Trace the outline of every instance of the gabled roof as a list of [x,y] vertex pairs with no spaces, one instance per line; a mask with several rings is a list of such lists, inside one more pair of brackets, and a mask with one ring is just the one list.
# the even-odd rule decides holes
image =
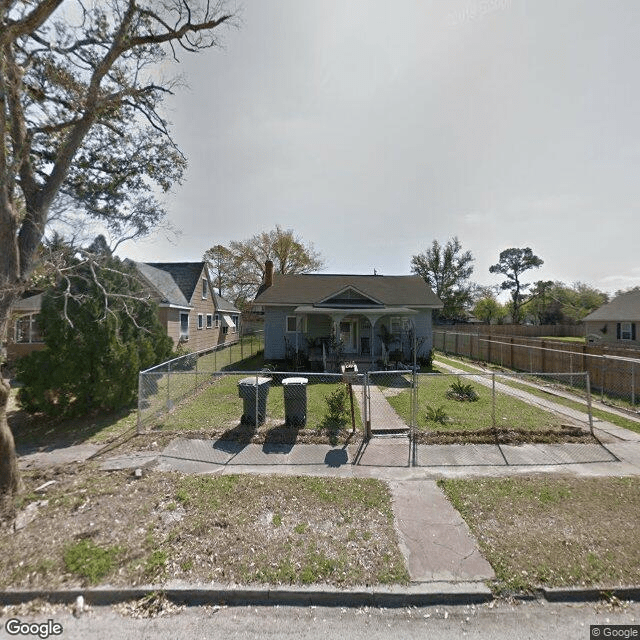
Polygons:
[[582,321],[640,321],[640,290],[634,290],[629,292],[621,294],[608,303],[586,316]]
[[274,284],[256,297],[256,303],[262,305],[314,305],[326,300],[350,287],[384,305],[398,306],[402,305],[419,306],[434,308],[442,308],[442,303],[427,285],[421,277],[416,275],[402,276],[329,274],[299,274],[297,275],[274,275]]
[[[161,303],[182,307],[188,307],[195,291],[200,292],[201,282],[200,278],[203,270],[207,273],[204,262],[186,263],[135,263],[139,271],[162,297]],[[240,313],[238,309],[230,302],[217,294],[211,287],[210,290],[213,295],[214,305],[217,311],[228,313]]]
[[40,292],[35,294],[25,293],[22,298],[15,303],[14,304],[11,309],[12,312],[21,313],[38,313],[41,308],[43,293]]
[[215,305],[216,309],[221,312],[236,313],[241,313],[231,302],[220,296],[214,291],[214,295]]
[[199,285],[202,272],[205,266],[205,262],[177,262],[173,263],[146,263],[151,267],[166,272],[171,275],[176,285],[177,285],[187,301],[190,301],[196,289]]
[[161,303],[168,304],[180,307],[189,307],[189,302],[169,271],[159,268],[155,265],[137,262],[135,266],[148,282],[158,293],[161,297]]

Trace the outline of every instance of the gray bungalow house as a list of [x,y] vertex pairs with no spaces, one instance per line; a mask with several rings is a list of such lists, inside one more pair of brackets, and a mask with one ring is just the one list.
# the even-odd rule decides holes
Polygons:
[[606,343],[617,342],[631,346],[640,346],[640,288],[616,296],[613,300],[586,316],[583,320],[587,336],[594,336]]
[[432,310],[444,306],[420,276],[345,275],[329,274],[273,275],[273,264],[267,261],[264,280],[253,304],[264,312],[265,359],[281,360],[299,352],[305,353],[315,368],[327,367],[327,358],[354,361],[362,368],[369,368],[379,361],[411,361],[414,343],[417,357],[426,356],[432,348]]

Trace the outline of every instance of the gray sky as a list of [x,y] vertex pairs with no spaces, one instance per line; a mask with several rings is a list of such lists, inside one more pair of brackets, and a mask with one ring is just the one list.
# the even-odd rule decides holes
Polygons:
[[190,86],[169,102],[174,137],[190,162],[185,182],[167,197],[170,222],[182,232],[178,237],[163,232],[121,247],[120,254],[146,261],[198,260],[209,246],[245,238],[278,225],[292,229],[324,255],[327,272],[409,274],[411,256],[456,235],[476,259],[473,280],[486,285],[501,281],[487,271],[504,248],[530,246],[546,263],[527,278],[586,282],[607,291],[639,285],[640,121],[640,3],[635,0],[394,0],[245,0],[240,28],[226,33],[224,50],[210,50],[199,56],[181,55],[181,67]]

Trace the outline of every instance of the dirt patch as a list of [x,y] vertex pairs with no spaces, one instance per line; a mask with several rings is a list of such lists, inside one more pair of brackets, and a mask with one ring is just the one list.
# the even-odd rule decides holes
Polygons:
[[635,534],[637,515],[640,511],[640,478],[590,478],[531,476],[505,479],[444,480],[439,482],[449,498],[465,519],[479,541],[483,554],[493,566],[498,578],[496,588],[500,591],[531,591],[542,586],[588,586],[609,587],[640,584],[640,541]]
[[510,428],[489,428],[475,431],[463,430],[444,431],[432,430],[428,431],[418,430],[415,435],[417,444],[505,444],[509,445],[531,443],[586,443],[599,444],[598,440],[588,432],[578,427],[571,425],[565,425],[558,429],[548,429],[534,430]]
[[[408,574],[396,540],[388,487],[377,480],[227,475],[212,477],[150,472],[137,480],[129,472],[100,472],[89,464],[65,469],[54,468],[23,474],[27,490],[17,505],[19,515],[34,510],[16,531],[7,519],[0,529],[0,583],[7,588],[42,588],[77,587],[88,584],[127,586],[180,580],[192,583],[283,584],[325,583],[343,585],[408,582]],[[56,482],[39,492],[34,490],[52,479]]]

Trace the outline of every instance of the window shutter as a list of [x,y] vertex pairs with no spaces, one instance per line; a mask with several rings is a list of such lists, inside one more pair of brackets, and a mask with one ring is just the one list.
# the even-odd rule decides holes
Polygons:
[[636,339],[636,323],[632,323],[631,326],[632,334],[631,338],[634,342]]
[[617,329],[616,337],[619,341],[621,338],[621,323],[617,323]]

